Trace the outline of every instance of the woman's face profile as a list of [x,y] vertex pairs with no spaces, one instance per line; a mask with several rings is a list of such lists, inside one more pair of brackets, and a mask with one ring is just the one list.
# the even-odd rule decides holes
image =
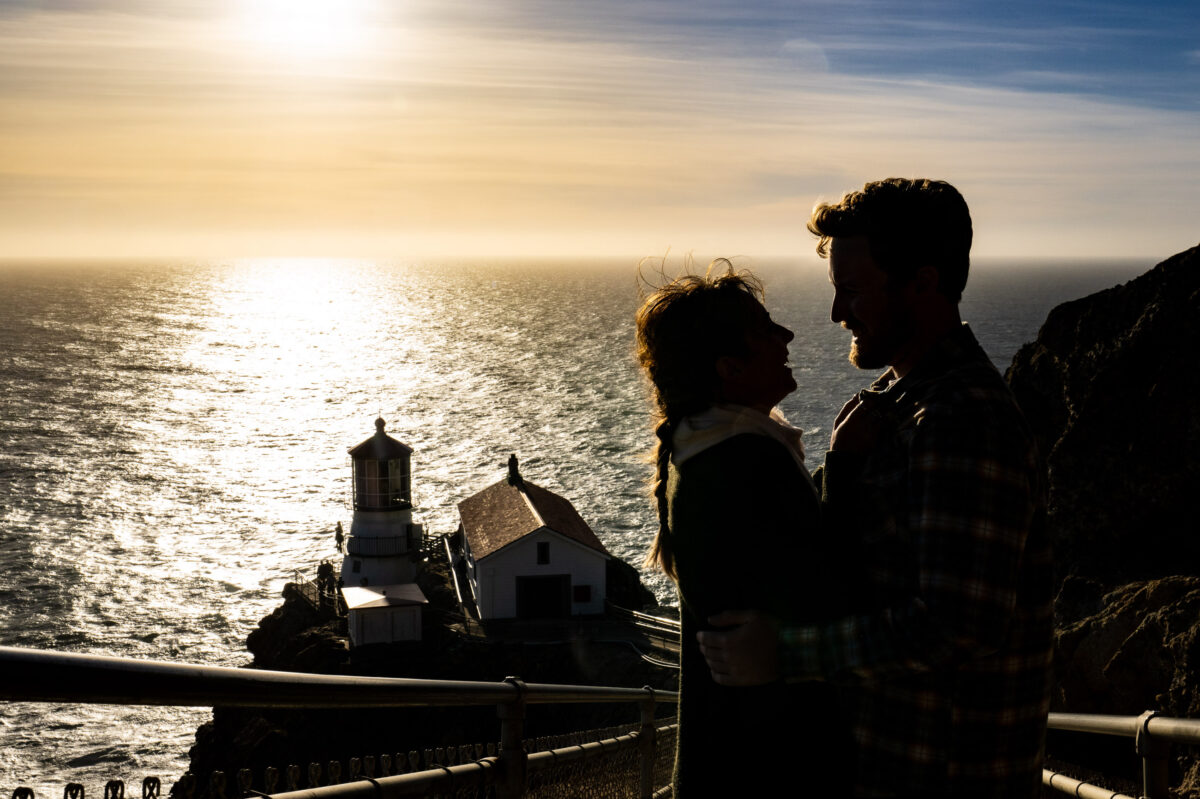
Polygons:
[[718,373],[722,383],[722,401],[754,408],[766,413],[797,387],[788,359],[788,344],[795,336],[788,328],[774,322],[764,307],[754,299],[748,299],[749,307],[745,315],[746,323],[743,335],[744,349],[741,354],[724,356],[718,360]]

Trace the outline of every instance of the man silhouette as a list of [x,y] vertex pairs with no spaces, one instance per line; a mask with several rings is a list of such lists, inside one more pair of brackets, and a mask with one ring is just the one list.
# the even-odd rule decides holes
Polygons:
[[850,566],[854,614],[818,624],[778,629],[772,621],[741,610],[720,614],[709,621],[733,629],[698,634],[716,682],[749,686],[777,678],[832,681],[847,686],[843,723],[850,728],[855,746],[854,797],[1037,797],[1051,677],[1052,593],[1049,551],[1044,524],[1044,481],[1029,429],[1005,383],[960,318],[958,305],[967,277],[972,228],[965,200],[945,181],[890,179],[870,183],[835,204],[818,204],[807,227],[820,238],[817,252],[828,259],[834,295],[830,319],[852,332],[850,360],[863,369],[889,367],[875,383],[845,405],[834,426],[834,440],[851,412],[874,415],[879,434],[865,456],[831,450],[826,459],[859,458],[861,467],[851,503],[831,506],[830,534],[842,536],[856,556]]

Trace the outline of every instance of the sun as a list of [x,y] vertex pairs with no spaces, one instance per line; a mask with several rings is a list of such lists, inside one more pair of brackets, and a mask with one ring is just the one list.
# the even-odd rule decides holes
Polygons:
[[240,0],[236,23],[241,34],[257,50],[280,56],[295,57],[334,57],[352,55],[366,45],[370,27],[368,17],[368,0]]

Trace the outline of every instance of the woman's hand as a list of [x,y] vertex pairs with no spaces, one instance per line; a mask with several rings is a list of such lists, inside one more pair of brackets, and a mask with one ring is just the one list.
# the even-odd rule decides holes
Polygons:
[[875,394],[863,390],[851,399],[843,406],[835,420],[829,448],[833,450],[864,454],[871,452],[876,447],[884,428],[884,420],[878,410],[877,404],[883,401]]
[[745,687],[763,685],[780,679],[780,668],[778,650],[778,625],[773,619],[755,611],[725,611],[707,619],[710,624],[727,629],[697,632],[699,647],[709,666],[713,681],[721,685]]

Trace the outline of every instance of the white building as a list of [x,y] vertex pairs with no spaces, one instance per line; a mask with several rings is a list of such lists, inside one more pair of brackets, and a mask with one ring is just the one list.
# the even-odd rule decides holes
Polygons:
[[348,624],[351,646],[400,641],[420,640],[422,633],[421,618],[422,608],[429,602],[415,583],[397,585],[370,587],[344,587],[342,591],[348,610]]
[[459,503],[460,529],[470,586],[482,619],[523,618],[562,618],[603,613],[606,592],[606,564],[611,556],[569,501],[520,477],[515,456],[511,456],[508,477]]
[[411,467],[411,448],[385,434],[385,420],[376,419],[376,434],[349,450],[352,466],[354,512],[341,570],[342,594],[348,609],[350,637],[352,646],[421,639],[421,611],[427,600],[415,582],[420,545],[423,537],[422,525],[412,523]]

